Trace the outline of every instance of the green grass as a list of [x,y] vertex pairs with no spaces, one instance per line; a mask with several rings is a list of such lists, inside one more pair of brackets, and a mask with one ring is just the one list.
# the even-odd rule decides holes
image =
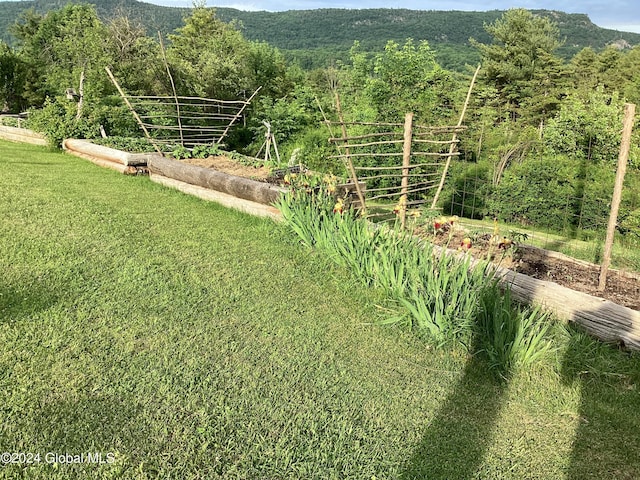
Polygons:
[[[409,331],[379,327],[381,295],[374,289],[360,287],[349,273],[296,242],[270,221],[249,217],[158,186],[141,177],[126,177],[58,152],[1,142],[0,153],[0,452],[40,452],[43,464],[0,466],[0,478],[78,479],[91,478],[259,479],[590,478],[640,478],[640,394],[640,359],[600,345],[579,334],[560,336],[557,357],[548,356],[530,370],[514,372],[508,382],[496,380],[481,357],[470,358],[461,347],[434,351]],[[115,453],[115,463],[102,465],[44,465],[46,452],[78,454],[85,452]]]

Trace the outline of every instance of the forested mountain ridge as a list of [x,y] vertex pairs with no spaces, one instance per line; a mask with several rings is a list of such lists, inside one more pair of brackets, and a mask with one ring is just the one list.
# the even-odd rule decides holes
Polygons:
[[[497,10],[482,12],[444,11],[420,11],[401,9],[366,9],[358,10],[336,9],[296,10],[281,12],[249,12],[220,7],[216,9],[217,15],[225,22],[238,21],[246,39],[264,41],[282,50],[292,52],[305,66],[310,67],[332,57],[344,58],[356,39],[365,50],[380,50],[390,39],[402,44],[408,37],[417,41],[426,40],[439,52],[445,66],[456,66],[477,60],[477,53],[469,44],[469,37],[484,43],[491,40],[483,26],[498,19],[505,12]],[[632,46],[640,43],[640,34],[630,33],[601,28],[592,23],[587,15],[545,10],[537,10],[535,14],[552,19],[557,25],[564,43],[558,53],[567,58],[587,46],[599,50],[612,43]],[[97,0],[87,2],[95,5],[99,16],[104,19],[112,18],[118,12],[140,21],[152,35],[157,30],[168,33],[179,27],[190,9],[160,6],[133,0]],[[8,28],[24,10],[31,8],[40,13],[59,8],[66,4],[68,0],[32,0],[16,2],[3,2],[0,14],[0,38],[12,42]]]

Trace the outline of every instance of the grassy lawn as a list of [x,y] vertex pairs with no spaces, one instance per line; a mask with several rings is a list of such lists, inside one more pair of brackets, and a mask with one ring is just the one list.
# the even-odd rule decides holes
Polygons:
[[[410,332],[376,326],[381,298],[375,290],[362,288],[332,262],[302,247],[272,221],[249,217],[153,184],[145,177],[126,177],[58,152],[1,142],[0,153],[0,452],[40,453],[40,464],[0,465],[0,478],[350,479],[513,478],[630,479],[640,477],[640,359],[600,345],[576,333],[559,337],[557,352],[532,369],[515,373],[508,381],[497,381],[480,358],[471,358],[460,348],[434,350]],[[90,453],[102,453],[105,464],[46,463],[55,455]]]

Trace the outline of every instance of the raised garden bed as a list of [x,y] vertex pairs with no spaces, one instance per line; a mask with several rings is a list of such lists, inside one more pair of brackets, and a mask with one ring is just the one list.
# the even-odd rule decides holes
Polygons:
[[[503,281],[510,284],[515,298],[523,302],[539,304],[562,320],[571,321],[583,326],[590,333],[604,341],[622,345],[630,349],[640,350],[640,276],[612,270],[606,291],[602,295],[595,291],[595,284],[588,288],[583,288],[597,272],[598,266],[555,253],[529,247],[520,247],[506,255],[494,246],[494,257],[498,260],[496,268]],[[279,184],[267,168],[242,165],[224,156],[215,156],[204,159],[175,160],[155,154],[131,154],[80,140],[66,140],[64,144],[67,151],[101,165],[128,173],[148,172],[152,181],[250,214],[280,219],[280,213],[273,205],[287,188]],[[448,246],[457,247],[464,238],[447,233],[429,239],[444,248]],[[472,253],[478,258],[485,258],[487,252],[480,249],[481,242],[475,241]],[[454,247],[449,254],[461,254]]]
[[[256,215],[270,217],[276,219],[280,218],[279,211],[273,205],[286,188],[263,181],[223,172],[209,166],[202,166],[204,160],[179,161],[158,156],[154,156],[149,162],[148,167],[151,180],[177,189],[187,193]],[[244,175],[254,170],[253,166],[244,168]],[[240,166],[238,165],[235,173],[239,173]]]
[[618,344],[632,350],[640,350],[640,274],[610,269],[605,292],[597,291],[599,266],[558,253],[534,247],[513,244],[500,246],[500,239],[491,240],[492,235],[484,235],[488,238],[474,238],[470,248],[465,247],[465,239],[469,238],[466,231],[454,227],[453,231],[423,232],[421,236],[454,254],[471,254],[477,259],[491,258],[504,282],[510,284],[515,298],[522,302],[539,304],[562,320],[574,322],[598,338],[608,343]]
[[0,125],[0,138],[11,141],[42,146],[47,146],[48,143],[45,137],[41,134],[28,129],[8,126]]
[[93,143],[87,140],[73,139],[65,139],[62,145],[64,150],[73,155],[87,159],[97,165],[115,170],[121,173],[131,175],[147,174],[147,164],[151,158],[159,156],[158,154],[152,153],[130,153]]

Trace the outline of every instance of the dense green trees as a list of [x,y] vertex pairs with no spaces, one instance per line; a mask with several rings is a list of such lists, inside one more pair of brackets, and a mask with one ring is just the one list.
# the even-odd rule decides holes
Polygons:
[[68,5],[60,10],[50,12],[45,17],[39,17],[30,12],[15,30],[18,34],[20,50],[23,58],[29,65],[31,76],[39,80],[30,93],[33,98],[61,95],[69,88],[85,91],[87,96],[96,98],[104,94],[108,82],[101,69],[109,60],[105,41],[106,35],[106,28],[98,18],[93,7],[82,5]]
[[59,10],[52,11],[43,16],[28,10],[12,28],[19,43],[15,52],[4,44],[0,50],[0,73],[5,81],[1,94],[5,110],[18,110],[26,106],[45,107],[34,111],[32,123],[48,130],[54,144],[66,135],[98,136],[101,124],[110,135],[132,134],[132,122],[123,115],[124,108],[105,72],[108,65],[126,90],[139,95],[171,95],[172,89],[166,68],[170,69],[179,94],[230,100],[246,98],[260,86],[262,97],[277,98],[288,94],[300,74],[288,67],[282,54],[268,44],[247,41],[235,25],[222,22],[211,8],[197,7],[184,19],[184,25],[168,36],[164,55],[159,38],[148,36],[141,24],[119,13],[106,24],[99,20],[94,7],[84,4],[70,4]]
[[490,45],[472,41],[481,54],[485,83],[491,85],[495,90],[495,103],[502,111],[502,115],[514,120],[524,116],[529,123],[537,124],[553,113],[559,103],[559,98],[564,90],[562,83],[563,77],[562,60],[554,54],[561,45],[558,28],[547,18],[539,17],[524,9],[514,9],[509,11],[500,19],[485,28],[494,40]]
[[21,111],[25,105],[24,92],[27,79],[27,72],[25,63],[6,43],[0,42],[0,111],[13,113]]
[[[456,169],[445,206],[457,213],[487,216],[557,229],[600,228],[606,223],[608,198],[613,184],[613,174],[619,146],[623,101],[633,101],[639,97],[637,72],[640,65],[640,52],[635,49],[627,53],[610,46],[599,53],[591,48],[582,49],[568,63],[556,54],[560,44],[557,27],[547,19],[521,9],[514,9],[486,28],[493,38],[490,44],[474,42],[482,57],[483,69],[471,115],[470,128],[463,143],[466,158],[474,159],[472,163],[462,163]],[[639,208],[636,196],[628,194],[626,198],[630,211]],[[637,136],[631,155],[632,164],[638,161]],[[630,185],[637,184],[637,170],[629,176]]]

